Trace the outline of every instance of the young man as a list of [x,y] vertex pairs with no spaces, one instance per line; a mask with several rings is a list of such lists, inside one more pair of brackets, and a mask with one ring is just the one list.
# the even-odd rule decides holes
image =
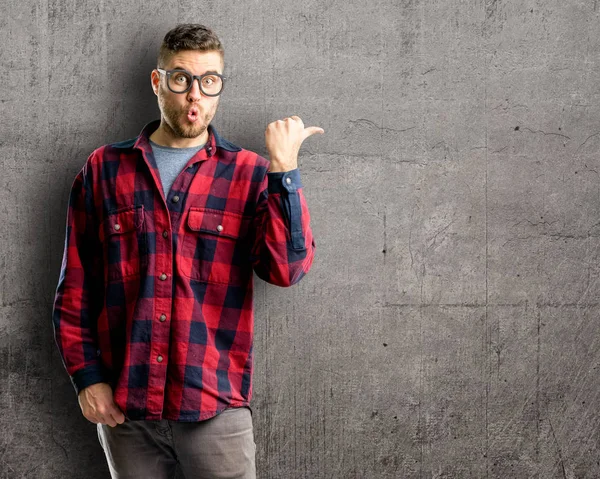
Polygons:
[[307,136],[324,131],[318,127],[305,128],[297,115],[268,124],[265,135],[269,161],[252,152],[238,147],[219,136],[211,124],[225,83],[222,45],[213,31],[201,25],[183,24],[166,33],[151,80],[162,117],[146,125],[137,138],[102,146],[92,153],[74,181],[69,200],[64,254],[53,310],[55,338],[66,369],[71,378],[84,416],[95,424],[113,478],[172,478],[177,465],[188,478],[255,478],[255,448],[249,403],[252,393],[253,271],[263,280],[282,287],[296,284],[311,268],[315,247],[297,165],[298,150]]

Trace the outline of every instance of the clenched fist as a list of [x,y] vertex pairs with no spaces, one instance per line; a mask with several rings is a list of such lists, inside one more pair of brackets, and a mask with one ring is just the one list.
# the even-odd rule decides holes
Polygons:
[[324,134],[323,128],[313,126],[305,128],[301,119],[297,116],[292,116],[281,120],[277,120],[268,124],[265,134],[266,146],[269,156],[271,164],[269,168],[269,172],[283,172],[292,170],[297,168],[298,153],[302,143],[307,138],[316,133]]
[[124,414],[114,402],[112,389],[110,385],[106,383],[96,383],[85,388],[79,392],[78,399],[83,414],[90,422],[104,424],[114,427],[118,424],[122,424],[125,420]]

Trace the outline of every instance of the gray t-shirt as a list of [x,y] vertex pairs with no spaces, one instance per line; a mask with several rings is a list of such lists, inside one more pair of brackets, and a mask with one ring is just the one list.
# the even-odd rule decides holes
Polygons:
[[175,180],[187,163],[204,145],[185,148],[178,148],[159,145],[150,140],[150,144],[155,158],[164,191],[165,197],[167,196]]

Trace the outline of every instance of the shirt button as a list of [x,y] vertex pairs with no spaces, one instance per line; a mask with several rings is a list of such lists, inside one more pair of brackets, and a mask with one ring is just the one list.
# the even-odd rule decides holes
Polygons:
[[167,275],[164,273],[162,273],[159,278],[159,279],[164,281],[165,279],[166,281]]
[[166,229],[162,234],[164,238],[167,238],[168,236],[168,232]]
[[159,318],[160,322],[164,322],[166,320],[166,316],[163,312],[163,314],[161,314]]
[[162,362],[163,360],[163,358],[160,354],[157,358],[157,359],[158,362]]
[[219,232],[223,230],[223,226],[222,225],[218,225],[216,228]]
[[291,184],[292,181],[290,177],[287,177],[286,179],[286,183],[289,184]]
[[115,224],[114,226],[114,230],[119,231],[121,227],[120,226],[119,224]]
[[173,197],[172,200],[172,201],[176,203],[177,202],[179,201],[179,195],[178,197],[177,195]]

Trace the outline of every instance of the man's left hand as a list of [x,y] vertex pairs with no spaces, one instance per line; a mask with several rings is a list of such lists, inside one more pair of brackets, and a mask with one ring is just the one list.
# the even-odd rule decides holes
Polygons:
[[283,172],[290,171],[298,167],[297,163],[299,150],[303,141],[310,136],[316,133],[324,134],[324,129],[314,126],[305,128],[301,119],[297,116],[292,116],[281,120],[276,120],[268,125],[265,133],[266,147],[269,155],[270,163],[269,172]]

